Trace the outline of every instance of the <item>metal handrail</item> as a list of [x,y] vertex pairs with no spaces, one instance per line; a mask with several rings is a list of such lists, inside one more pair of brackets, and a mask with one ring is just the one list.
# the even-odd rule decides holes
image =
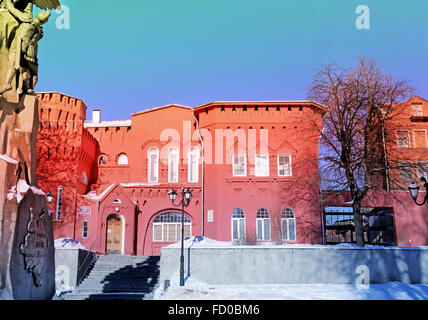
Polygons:
[[83,262],[78,268],[79,272],[80,271],[89,256],[90,252],[93,252],[93,249],[95,245],[97,239],[96,235],[95,237],[87,237],[87,239],[95,239],[92,244]]

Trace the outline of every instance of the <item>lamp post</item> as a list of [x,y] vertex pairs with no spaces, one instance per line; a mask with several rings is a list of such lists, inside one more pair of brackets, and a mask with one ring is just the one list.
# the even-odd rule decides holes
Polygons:
[[428,185],[427,180],[425,177],[421,177],[420,180],[421,181],[425,184],[424,185],[426,192],[424,199],[422,203],[418,203],[417,200],[418,195],[420,187],[416,184],[413,181],[408,187],[409,191],[412,197],[414,202],[419,206],[421,206],[425,204],[428,200]]
[[174,204],[178,194],[176,190],[172,190],[168,193],[173,205],[177,207],[181,206],[182,210],[181,231],[181,244],[180,267],[180,286],[184,286],[184,207],[188,207],[190,203],[192,198],[192,194],[190,190],[188,188],[186,189],[185,190],[183,186],[181,189],[181,194],[182,198],[178,204]]

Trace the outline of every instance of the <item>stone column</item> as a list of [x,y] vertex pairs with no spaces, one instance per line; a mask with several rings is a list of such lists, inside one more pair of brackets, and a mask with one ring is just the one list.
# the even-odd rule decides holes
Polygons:
[[[43,210],[47,210],[46,199],[42,192],[37,192],[36,168],[37,164],[36,151],[36,144],[38,128],[38,102],[36,96],[22,95],[17,103],[11,103],[0,97],[0,240],[0,299],[19,299],[23,296],[16,293],[22,292],[22,288],[29,292],[37,292],[34,296],[30,294],[24,297],[30,299],[46,299],[52,290],[51,286],[54,281],[54,272],[44,279],[42,286],[49,286],[49,288],[40,289],[36,282],[29,283],[32,277],[27,277],[26,283],[17,283],[13,284],[11,278],[16,278],[16,275],[31,274],[31,270],[22,269],[25,257],[21,249],[26,234],[31,233],[28,229],[30,220],[29,208],[35,209],[36,223]],[[53,256],[53,244],[52,221],[50,218],[44,220],[47,242],[42,251],[38,251],[37,255]],[[49,262],[41,260],[43,269],[50,270],[50,264],[54,263],[53,257]],[[16,269],[11,269],[11,259],[13,255]],[[26,179],[24,162],[27,167],[28,175]],[[31,286],[39,288],[36,290],[29,290]],[[16,174],[21,166],[20,177]],[[20,206],[21,199],[26,204]],[[40,237],[39,231],[36,235]],[[52,249],[52,254],[48,251]]]

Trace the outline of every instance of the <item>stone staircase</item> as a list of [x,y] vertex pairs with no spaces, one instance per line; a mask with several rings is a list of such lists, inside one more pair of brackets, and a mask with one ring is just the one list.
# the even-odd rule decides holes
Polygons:
[[160,257],[148,256],[114,255],[105,255],[99,257],[89,274],[73,292],[62,295],[60,299],[69,300],[149,300],[153,299],[154,292],[158,285]]

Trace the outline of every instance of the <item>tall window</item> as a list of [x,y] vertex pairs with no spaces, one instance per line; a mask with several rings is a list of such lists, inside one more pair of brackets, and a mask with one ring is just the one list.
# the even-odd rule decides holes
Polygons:
[[271,238],[270,225],[270,218],[268,210],[265,208],[260,208],[257,213],[256,225],[257,227],[257,240],[270,240]]
[[245,216],[244,211],[240,208],[236,208],[233,210],[232,219],[232,240],[245,240]]
[[[167,212],[160,214],[154,219],[153,224],[153,241],[157,241],[174,242],[181,240],[181,227],[182,213],[176,212]],[[191,236],[191,221],[187,215],[184,215],[184,237],[186,238]]]
[[173,183],[177,183],[178,181],[178,174],[179,156],[179,152],[177,148],[172,148],[169,150],[168,157],[168,182]]
[[410,163],[408,163],[402,162],[404,163],[399,163],[400,167],[400,169],[399,167],[401,179],[404,181],[413,181],[413,174],[411,166],[410,168]]
[[398,131],[397,134],[397,144],[399,148],[408,148],[409,146],[409,141],[408,132],[406,131]]
[[58,188],[57,200],[56,211],[56,219],[57,221],[62,220],[62,204],[63,196],[63,188],[64,187],[60,186]]
[[84,220],[83,224],[82,233],[82,238],[88,238],[88,224],[87,220]]
[[188,182],[198,182],[199,166],[199,155],[200,153],[198,148],[191,148],[193,149],[189,150],[188,157]]
[[423,105],[420,103],[416,103],[412,104],[412,116],[423,116]]
[[290,176],[292,175],[291,164],[291,155],[289,155],[279,154],[277,159],[278,163],[278,176]]
[[150,148],[148,152],[148,182],[154,183],[158,182],[159,159],[159,152],[157,148]]
[[414,136],[415,148],[426,148],[427,146],[427,135],[425,130],[414,130],[413,132]]
[[255,176],[269,176],[269,155],[265,154],[260,154],[262,155],[256,155],[255,158]]
[[282,227],[282,240],[296,240],[296,222],[294,213],[292,209],[290,208],[285,208],[282,213],[282,217],[281,221]]
[[120,154],[117,161],[118,165],[128,165],[128,158],[126,154]]
[[233,176],[246,176],[246,171],[247,173],[246,166],[246,155],[233,155]]

